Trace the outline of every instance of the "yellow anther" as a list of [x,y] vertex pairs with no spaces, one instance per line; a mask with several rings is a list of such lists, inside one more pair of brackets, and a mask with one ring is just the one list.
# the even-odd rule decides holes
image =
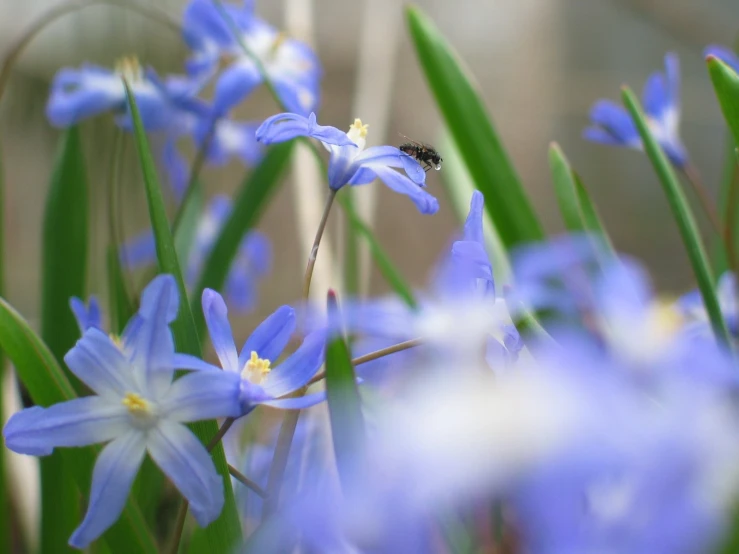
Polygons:
[[363,124],[360,118],[356,118],[350,128],[347,134],[351,137],[366,138],[368,131],[369,124]]
[[122,404],[127,407],[127,408],[132,415],[139,415],[148,414],[150,410],[149,403],[138,394],[129,392],[125,396],[122,401]]
[[279,32],[276,36],[270,48],[270,55],[273,56],[282,45],[288,38],[287,33],[283,32]]
[[660,336],[666,337],[670,337],[681,328],[684,322],[682,316],[672,303],[657,301],[650,306],[648,314],[648,321],[652,330]]
[[141,81],[143,80],[143,70],[136,56],[126,56],[117,60],[114,67],[116,73],[131,83]]
[[269,359],[263,359],[258,356],[257,352],[253,351],[252,350],[249,361],[246,363],[242,372],[242,377],[258,385],[270,371],[271,369],[270,365],[271,363]]

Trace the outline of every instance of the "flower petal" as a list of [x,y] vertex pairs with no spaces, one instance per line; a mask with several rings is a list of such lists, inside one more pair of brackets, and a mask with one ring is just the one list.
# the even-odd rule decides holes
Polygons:
[[184,423],[221,417],[238,417],[240,413],[239,395],[241,378],[239,374],[225,371],[204,371],[188,374],[174,381],[168,392],[159,402],[164,416],[171,420]]
[[600,100],[594,104],[590,112],[590,118],[593,124],[600,127],[610,135],[619,144],[631,147],[640,147],[641,143],[638,131],[633,121],[624,108],[613,102],[608,100]]
[[40,456],[50,454],[55,447],[84,446],[107,441],[127,431],[130,427],[125,407],[120,402],[116,404],[97,396],[91,396],[72,400],[44,408],[37,406],[23,410],[13,415],[3,429],[6,446],[13,451],[23,454]]
[[243,100],[262,82],[262,76],[256,63],[249,58],[244,56],[239,59],[221,73],[215,87],[213,104],[214,116],[222,117]]
[[207,371],[222,371],[222,368],[206,362],[195,356],[179,353],[175,353],[172,358],[172,365],[175,369],[182,370]]
[[239,363],[238,356],[227,314],[228,310],[220,294],[211,289],[204,289],[202,296],[202,307],[206,323],[213,346],[224,370],[238,373],[242,367]]
[[293,392],[306,384],[316,373],[324,361],[324,356],[326,337],[325,332],[319,331],[313,333],[306,338],[300,348],[282,363],[270,372],[261,385],[266,393],[274,398]]
[[97,538],[117,520],[125,505],[133,481],[143,460],[145,452],[145,435],[137,430],[133,430],[107,445],[100,454],[95,464],[87,513],[83,521],[70,538],[69,545],[81,549]]
[[265,144],[270,144],[287,141],[300,136],[308,136],[317,139],[326,144],[342,146],[357,146],[346,133],[334,127],[317,125],[315,114],[311,113],[308,117],[292,113],[281,113],[270,117],[264,121],[256,131],[256,139]]
[[105,397],[114,397],[120,399],[132,388],[132,382],[126,378],[130,373],[126,357],[107,335],[99,329],[93,327],[87,330],[83,336],[65,356],[64,361],[72,372],[89,387],[99,395]]
[[326,391],[309,394],[301,397],[270,400],[259,402],[261,404],[279,409],[302,409],[310,407],[324,401],[326,398]]
[[76,297],[70,298],[70,307],[74,315],[82,335],[89,328],[95,328],[102,329],[102,319],[99,304],[95,296],[90,296],[87,305],[80,299]]
[[64,68],[57,73],[52,83],[50,96],[46,109],[46,114],[51,124],[57,127],[67,127],[87,118],[91,117],[112,109],[123,108],[125,100],[125,91],[121,78],[110,71],[94,66],[86,65],[79,69]]
[[472,195],[470,203],[470,208],[464,226],[464,240],[477,242],[484,245],[483,223],[484,195],[479,191],[475,190]]
[[372,165],[370,168],[377,176],[381,180],[391,189],[407,196],[412,200],[420,212],[424,214],[433,214],[437,212],[439,208],[438,200],[433,196],[426,192],[421,186],[405,176],[386,166],[378,165]]
[[248,338],[239,356],[239,369],[243,367],[253,350],[261,358],[272,361],[276,360],[284,349],[296,327],[296,319],[294,309],[284,304],[276,310],[261,323]]
[[[174,138],[170,138],[165,144],[163,148],[161,157],[163,166],[170,186],[178,202],[181,200],[186,188],[189,177],[189,171],[185,159],[179,151]],[[153,238],[150,244],[154,245]]]
[[224,503],[223,481],[216,471],[212,459],[198,439],[183,425],[162,419],[157,427],[151,430],[147,446],[151,457],[189,502],[193,513],[200,526],[204,527],[217,518],[221,511]]
[[153,233],[149,230],[147,230],[121,245],[120,254],[120,258],[123,265],[130,269],[152,265],[156,260],[156,247]]
[[713,44],[706,47],[703,52],[705,58],[712,56],[719,59],[730,66],[735,72],[739,73],[739,58],[735,52],[729,48],[723,46],[721,45]]

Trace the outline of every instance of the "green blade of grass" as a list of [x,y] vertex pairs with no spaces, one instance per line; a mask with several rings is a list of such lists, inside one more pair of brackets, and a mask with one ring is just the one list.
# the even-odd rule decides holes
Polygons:
[[[201,357],[201,347],[192,313],[190,307],[172,235],[167,217],[162,193],[146,135],[134,97],[126,83],[126,91],[134,128],[134,136],[145,187],[151,223],[155,239],[157,256],[160,272],[173,275],[177,283],[181,301],[177,319],[172,324],[172,329],[178,351]],[[219,517],[203,530],[208,551],[213,553],[230,551],[241,540],[241,530],[226,460],[222,444],[219,442],[211,453],[217,471],[223,478],[225,500],[223,509]],[[215,420],[194,423],[191,428],[205,446],[219,430]]]
[[[2,163],[2,157],[0,153],[0,296],[5,295],[5,222],[4,218],[5,208],[5,192],[4,169]],[[5,493],[0,500],[0,551],[11,552],[11,529],[10,506],[11,501],[10,494]],[[3,402],[4,395],[3,386],[5,382],[6,361],[4,353],[0,349],[0,415],[5,413]],[[0,491],[10,491],[6,483],[6,449],[0,449]]]
[[[88,195],[86,174],[79,129],[74,126],[66,130],[61,139],[46,201],[43,228],[42,259],[41,335],[61,367],[66,370],[63,357],[79,337],[79,332],[68,301],[73,295],[84,299],[88,243]],[[65,465],[61,451],[56,451],[51,456],[40,458],[41,496],[41,553],[75,552],[67,543],[80,519],[79,493],[73,480],[67,477],[70,468]],[[85,393],[85,386],[67,370],[67,376],[79,394]]]
[[341,206],[347,216],[350,225],[367,243],[370,249],[370,253],[377,267],[387,282],[396,294],[410,307],[416,307],[416,302],[412,290],[386,253],[370,228],[361,219],[354,209],[353,205],[352,205],[343,194],[337,196],[336,200]]
[[[333,444],[339,476],[344,487],[349,487],[358,470],[357,463],[363,457],[365,430],[360,397],[348,345],[342,336],[336,336],[328,342],[326,352],[326,374],[325,381]],[[330,290],[328,297],[328,316],[330,320],[339,321],[339,308],[335,294]]]
[[715,288],[715,281],[700,237],[700,233],[693,214],[686,199],[680,183],[669,161],[651,132],[645,116],[637,98],[629,88],[624,87],[622,94],[623,100],[638,129],[647,154],[659,179],[676,223],[692,267],[716,338],[725,345],[730,345],[730,337],[720,307]]
[[408,7],[406,14],[411,36],[421,67],[443,117],[459,149],[476,186],[486,196],[486,207],[506,248],[544,238],[543,230],[517,174],[488,115],[473,79],[464,69],[461,61],[429,17],[416,7]]
[[[44,407],[76,398],[76,393],[51,351],[31,329],[26,322],[4,299],[0,298],[0,348],[14,365],[19,378],[26,388],[35,404]],[[115,545],[115,550],[122,552],[140,552],[148,554],[156,554],[158,550],[155,542],[148,530],[140,511],[130,498],[121,517],[102,537],[108,545]],[[89,497],[92,475],[92,471],[99,448],[93,446],[82,448],[65,448],[59,449],[64,467],[68,469],[83,497]]]
[[201,293],[206,288],[222,290],[232,262],[238,251],[240,243],[246,232],[255,225],[268,202],[280,185],[292,153],[294,143],[290,142],[274,145],[269,150],[262,161],[244,181],[234,202],[233,208],[218,237],[204,265],[204,269],[197,285],[192,292],[191,304],[198,331],[202,333],[205,327],[201,304]]

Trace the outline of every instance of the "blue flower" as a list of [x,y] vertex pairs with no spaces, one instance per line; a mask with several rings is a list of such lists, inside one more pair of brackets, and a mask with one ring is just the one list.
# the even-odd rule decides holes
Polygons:
[[739,73],[739,57],[732,49],[719,45],[714,44],[704,48],[704,57],[714,56],[731,67],[735,72]]
[[[687,330],[692,334],[710,336],[712,332],[708,316],[700,290],[696,289],[685,294],[678,299],[676,306],[685,320]],[[719,279],[716,289],[720,307],[728,328],[733,336],[739,336],[739,304],[736,296],[737,284],[735,276],[732,272],[726,271]]]
[[192,0],[185,9],[183,25],[185,39],[194,53],[188,64],[188,72],[192,75],[214,75],[221,59],[226,59],[229,63],[219,76],[215,86],[214,99],[214,109],[217,114],[225,114],[253,91],[264,80],[259,68],[261,64],[281,103],[289,111],[306,115],[317,109],[319,101],[321,70],[319,61],[310,47],[281,33],[254,15],[251,2],[245,2],[243,7],[224,5],[225,18],[216,4],[208,0]]
[[[256,301],[256,288],[260,280],[270,271],[272,254],[270,241],[261,233],[253,229],[241,241],[237,255],[233,261],[226,280],[226,296],[235,310],[245,312],[253,309]],[[230,199],[224,195],[214,195],[197,223],[192,246],[186,259],[184,277],[188,288],[196,287],[205,263],[233,207]],[[149,230],[126,242],[121,249],[121,260],[130,269],[152,265],[156,260],[156,252],[154,238]]]
[[[425,182],[425,173],[417,161],[393,146],[376,146],[364,149],[368,126],[356,119],[347,133],[333,127],[318,125],[312,112],[308,118],[292,113],[281,113],[268,118],[257,130],[256,139],[265,144],[283,142],[301,136],[307,136],[320,140],[330,153],[328,172],[329,187],[335,191],[346,185],[360,185],[367,184],[378,178],[394,191],[407,195],[414,202],[421,213],[432,214],[439,210],[438,201],[424,190]],[[407,177],[396,171],[392,168],[403,168]]]
[[47,116],[52,125],[59,127],[67,127],[93,116],[110,111],[120,116],[118,122],[125,127],[129,118],[125,89],[121,79],[126,78],[134,95],[145,127],[149,130],[162,130],[170,127],[174,118],[173,113],[179,98],[195,94],[203,84],[196,81],[172,76],[162,86],[152,71],[144,71],[135,58],[123,58],[116,66],[115,71],[85,63],[80,69],[64,68],[57,73],[52,83],[51,91],[46,110]]
[[83,521],[70,539],[70,545],[82,549],[102,534],[121,514],[134,478],[147,452],[188,501],[198,523],[205,527],[220,514],[224,500],[222,482],[207,451],[185,424],[196,421],[239,415],[238,379],[226,372],[193,372],[173,381],[175,369],[198,369],[204,362],[190,356],[175,353],[169,324],[175,319],[179,302],[176,284],[173,276],[163,275],[155,278],[144,290],[140,309],[128,324],[119,344],[97,328],[89,328],[64,358],[69,369],[96,394],[43,408],[38,406],[26,409],[12,416],[3,430],[6,446],[17,453],[41,456],[50,454],[54,448],[106,443],[95,465],[87,513]]
[[237,351],[228,319],[226,306],[221,295],[210,289],[204,289],[202,297],[203,311],[211,340],[224,372],[237,375],[241,383],[240,393],[241,415],[245,415],[261,404],[278,408],[293,409],[308,407],[325,400],[325,393],[315,393],[296,398],[280,398],[300,389],[308,383],[323,363],[326,336],[324,331],[316,331],[307,336],[298,350],[273,369],[272,364],[281,354],[288,342],[296,326],[294,310],[288,306],[280,307],[257,327],[246,341],[240,353]]
[[[680,79],[679,72],[679,61],[675,54],[670,53],[665,56],[665,72],[652,73],[646,83],[643,93],[644,109],[649,126],[655,138],[675,166],[682,168],[688,163],[688,154],[679,136],[680,103],[679,92]],[[591,109],[590,116],[592,126],[584,130],[584,137],[591,141],[643,150],[641,138],[635,124],[626,110],[618,104],[608,100],[598,100]]]

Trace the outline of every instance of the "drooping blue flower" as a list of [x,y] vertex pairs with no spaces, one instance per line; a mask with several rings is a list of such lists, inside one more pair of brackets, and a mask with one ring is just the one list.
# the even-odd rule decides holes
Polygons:
[[324,331],[318,330],[308,335],[296,352],[274,368],[272,364],[281,354],[288,342],[296,326],[294,310],[288,306],[282,306],[261,323],[248,338],[240,352],[236,348],[227,314],[226,304],[220,294],[210,289],[204,289],[202,297],[203,311],[211,340],[224,372],[237,375],[240,379],[240,391],[241,415],[245,415],[261,404],[277,408],[294,409],[311,406],[325,399],[325,393],[315,393],[296,398],[280,398],[300,389],[308,383],[323,363],[326,336]]
[[225,3],[220,7],[208,0],[191,0],[185,10],[183,24],[184,38],[194,53],[188,63],[188,72],[192,75],[213,75],[222,59],[228,60],[228,66],[218,76],[214,93],[214,109],[217,114],[225,114],[253,91],[264,80],[259,68],[260,64],[284,107],[289,111],[306,115],[317,109],[319,102],[321,70],[319,61],[309,46],[278,31],[253,14],[252,2],[246,2],[240,7]]
[[103,442],[107,443],[97,460],[93,474],[87,515],[70,540],[70,545],[82,549],[102,534],[121,514],[133,480],[147,452],[188,501],[198,523],[204,527],[219,515],[224,502],[223,484],[207,451],[185,424],[195,421],[239,415],[239,380],[227,372],[193,372],[173,381],[175,369],[199,369],[204,362],[190,356],[175,353],[173,339],[169,324],[175,319],[179,302],[176,283],[172,276],[160,275],[144,289],[140,310],[129,322],[119,344],[97,328],[89,328],[64,358],[69,369],[96,394],[43,408],[38,406],[26,409],[12,416],[3,430],[6,446],[15,452],[39,456],[48,455],[57,447],[84,446]]
[[[680,84],[679,61],[675,54],[669,53],[665,56],[665,72],[656,72],[650,75],[643,92],[643,102],[648,124],[655,138],[675,166],[681,168],[688,163],[688,154],[679,135],[680,105],[679,88]],[[626,110],[621,106],[609,100],[600,100],[595,103],[590,112],[591,126],[585,129],[584,136],[587,140],[607,144],[627,147],[642,150],[643,145],[635,124]]]
[[[417,161],[393,146],[373,146],[365,149],[367,126],[362,124],[361,120],[356,119],[347,133],[330,126],[317,125],[315,114],[311,113],[308,118],[294,113],[281,113],[268,118],[256,131],[257,140],[265,144],[279,143],[301,136],[307,136],[320,140],[330,153],[328,172],[329,187],[335,191],[346,185],[353,186],[367,184],[378,178],[394,191],[408,196],[414,202],[421,213],[432,214],[439,210],[438,200],[424,190],[425,184],[425,173]],[[403,169],[407,176],[395,171],[395,167]]]
[[118,121],[122,126],[130,125],[130,119],[123,78],[127,80],[135,97],[144,126],[148,130],[156,131],[168,129],[176,119],[175,114],[178,99],[194,96],[203,84],[195,80],[178,77],[172,77],[161,83],[152,70],[144,71],[135,58],[123,58],[113,70],[89,64],[82,65],[79,69],[71,68],[63,68],[56,75],[52,83],[51,92],[46,109],[47,116],[52,125],[59,127],[66,127],[105,112],[112,112],[119,116]]
[[[270,271],[272,254],[271,245],[267,237],[258,231],[252,230],[243,238],[226,279],[226,295],[231,306],[238,311],[249,311],[254,308],[256,300],[256,288],[259,282]],[[184,277],[188,289],[196,286],[206,261],[222,228],[230,214],[233,207],[230,199],[224,195],[214,195],[210,201],[197,224],[193,241],[185,267]],[[156,262],[156,252],[154,238],[149,230],[126,242],[121,249],[121,260],[129,268],[145,267]]]
[[714,56],[728,65],[736,72],[739,73],[739,57],[733,50],[721,45],[714,44],[707,46],[704,50],[704,57]]

